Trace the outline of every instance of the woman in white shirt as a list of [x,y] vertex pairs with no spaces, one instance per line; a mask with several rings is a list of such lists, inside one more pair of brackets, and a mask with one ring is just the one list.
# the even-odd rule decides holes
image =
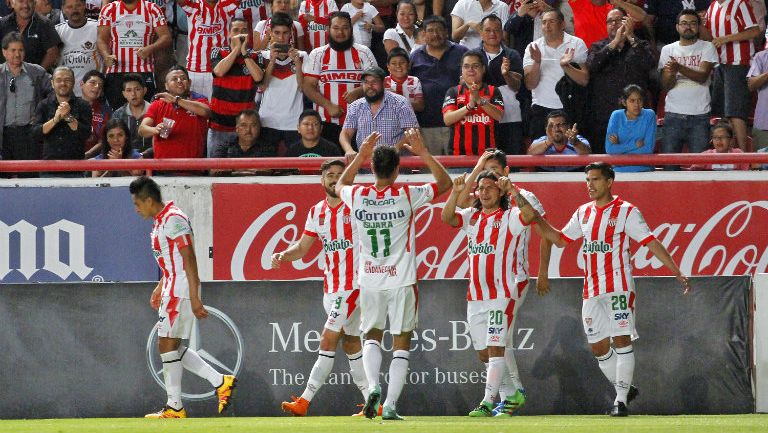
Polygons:
[[404,0],[399,2],[397,9],[397,26],[393,29],[391,28],[386,30],[383,36],[383,42],[386,52],[389,53],[393,48],[400,47],[410,53],[416,45],[414,34],[416,18],[416,10],[414,4],[409,0]]

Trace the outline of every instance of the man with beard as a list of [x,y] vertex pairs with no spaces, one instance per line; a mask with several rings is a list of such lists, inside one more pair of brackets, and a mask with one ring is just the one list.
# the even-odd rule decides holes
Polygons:
[[340,143],[346,155],[355,155],[352,145],[353,136],[359,144],[374,131],[379,132],[382,136],[377,144],[389,145],[398,147],[404,140],[404,131],[410,128],[419,128],[415,113],[406,97],[390,92],[384,92],[384,80],[386,73],[380,68],[376,66],[367,69],[362,73],[364,97],[350,104],[340,137]]
[[[105,95],[111,107],[119,107],[125,103],[122,93],[122,81],[127,73],[140,73],[144,79],[148,90],[147,97],[153,96],[156,90],[154,73],[155,69],[154,54],[171,46],[171,34],[162,10],[155,4],[147,0],[118,0],[105,5],[99,17],[97,47],[105,62],[107,78],[105,86]],[[154,42],[151,41],[157,36]]]
[[341,127],[344,123],[348,104],[363,96],[363,90],[361,86],[362,72],[372,66],[377,66],[376,60],[369,48],[353,42],[351,17],[345,12],[335,12],[330,15],[329,44],[313,49],[303,66],[304,78],[302,84],[303,93],[314,103],[314,108],[321,114],[323,121],[323,137],[339,145]]
[[719,59],[713,43],[699,39],[700,16],[693,10],[684,10],[678,15],[677,28],[680,37],[679,41],[663,47],[659,60],[658,67],[661,73],[661,84],[663,89],[667,91],[665,102],[664,131],[662,139],[662,153],[681,153],[683,143],[688,143],[688,152],[699,153],[705,150],[709,144],[708,127],[711,105],[710,81],[711,71]]
[[327,317],[320,341],[318,356],[307,381],[307,386],[300,397],[293,397],[293,402],[281,402],[282,410],[295,416],[305,416],[311,401],[328,377],[333,367],[337,346],[340,341],[349,361],[350,373],[364,400],[368,398],[368,383],[363,366],[360,333],[359,283],[357,278],[358,258],[358,229],[351,217],[351,210],[338,196],[335,187],[345,168],[344,163],[339,159],[325,161],[321,166],[321,183],[325,192],[325,199],[314,205],[309,211],[303,234],[298,243],[272,255],[272,268],[279,269],[282,263],[302,259],[309,253],[316,239],[322,240],[323,254],[326,265],[324,271],[324,294],[323,303]]
[[586,119],[588,124],[587,135],[594,148],[593,153],[600,154],[604,153],[604,143],[609,119],[612,112],[618,108],[617,102],[622,96],[624,87],[630,84],[637,84],[644,90],[648,89],[649,75],[655,63],[654,55],[648,42],[635,36],[634,31],[635,23],[622,9],[613,9],[608,14],[606,21],[608,38],[593,43],[587,59],[587,67],[591,77],[588,90],[589,94],[590,114]]
[[[52,81],[53,93],[37,105],[36,117],[39,121],[43,139],[43,159],[50,160],[82,160],[85,154],[84,150],[85,142],[91,132],[91,109],[88,103],[74,95],[73,90],[74,84],[74,75],[72,70],[66,67],[57,67],[53,74]],[[59,173],[43,173],[42,177],[82,177],[82,172],[61,172]]]
[[[97,51],[97,22],[92,19],[87,19],[85,13],[86,7],[85,0],[65,0],[63,4],[63,10],[68,21],[59,23],[55,28],[63,44],[59,61],[59,66],[67,66],[75,72],[75,79],[77,83],[83,82],[84,75],[91,70],[102,70],[103,62]],[[82,90],[79,86],[75,86],[74,92],[76,96],[82,97]]]

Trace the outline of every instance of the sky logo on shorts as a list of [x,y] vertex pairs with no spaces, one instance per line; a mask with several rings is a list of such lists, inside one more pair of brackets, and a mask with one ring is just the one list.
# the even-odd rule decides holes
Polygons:
[[612,248],[611,244],[603,241],[593,241],[591,242],[585,241],[582,248],[582,252],[585,254],[604,253],[611,252]]

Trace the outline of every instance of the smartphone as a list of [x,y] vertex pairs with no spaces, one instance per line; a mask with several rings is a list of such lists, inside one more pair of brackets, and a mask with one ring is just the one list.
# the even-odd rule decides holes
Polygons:
[[290,44],[274,43],[273,46],[277,52],[283,53],[287,53],[290,49],[291,48]]

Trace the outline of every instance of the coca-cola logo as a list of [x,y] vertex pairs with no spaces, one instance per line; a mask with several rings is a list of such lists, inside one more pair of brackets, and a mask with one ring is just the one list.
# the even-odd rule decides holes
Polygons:
[[[719,203],[700,203],[672,198],[654,198],[654,204],[634,201],[635,205],[644,212],[657,239],[668,249],[684,274],[691,275],[739,275],[768,271],[768,238],[760,234],[768,221],[768,200],[723,200]],[[320,242],[305,258],[284,264],[279,271],[271,270],[271,256],[301,239],[307,209],[320,198],[321,191],[312,199],[300,198],[284,200],[294,195],[296,185],[272,185],[273,190],[268,193],[259,190],[263,185],[240,185],[251,189],[236,192],[262,197],[274,197],[272,202],[256,205],[249,211],[242,210],[242,201],[233,200],[232,206],[238,206],[231,218],[220,220],[216,214],[227,206],[215,202],[213,207],[217,226],[229,228],[214,234],[214,278],[235,280],[320,278],[323,252]],[[444,224],[440,217],[444,202],[426,204],[415,212],[418,275],[419,279],[467,278],[469,271],[467,261],[467,238],[462,232]],[[554,227],[561,228],[570,217],[570,212],[584,202],[575,191],[583,190],[583,184],[554,188],[532,188],[545,206],[558,206],[549,209],[548,218]],[[549,277],[582,276],[584,267],[583,243],[577,241],[563,249],[553,247],[549,267]],[[669,271],[646,247],[633,242],[630,251],[634,275],[670,275]],[[535,272],[538,262],[538,237],[532,232],[529,248],[529,268]],[[625,186],[629,196],[641,196],[642,187],[638,185],[638,190]],[[231,224],[239,224],[240,228],[233,230]],[[225,248],[217,246],[223,243],[231,245]]]

